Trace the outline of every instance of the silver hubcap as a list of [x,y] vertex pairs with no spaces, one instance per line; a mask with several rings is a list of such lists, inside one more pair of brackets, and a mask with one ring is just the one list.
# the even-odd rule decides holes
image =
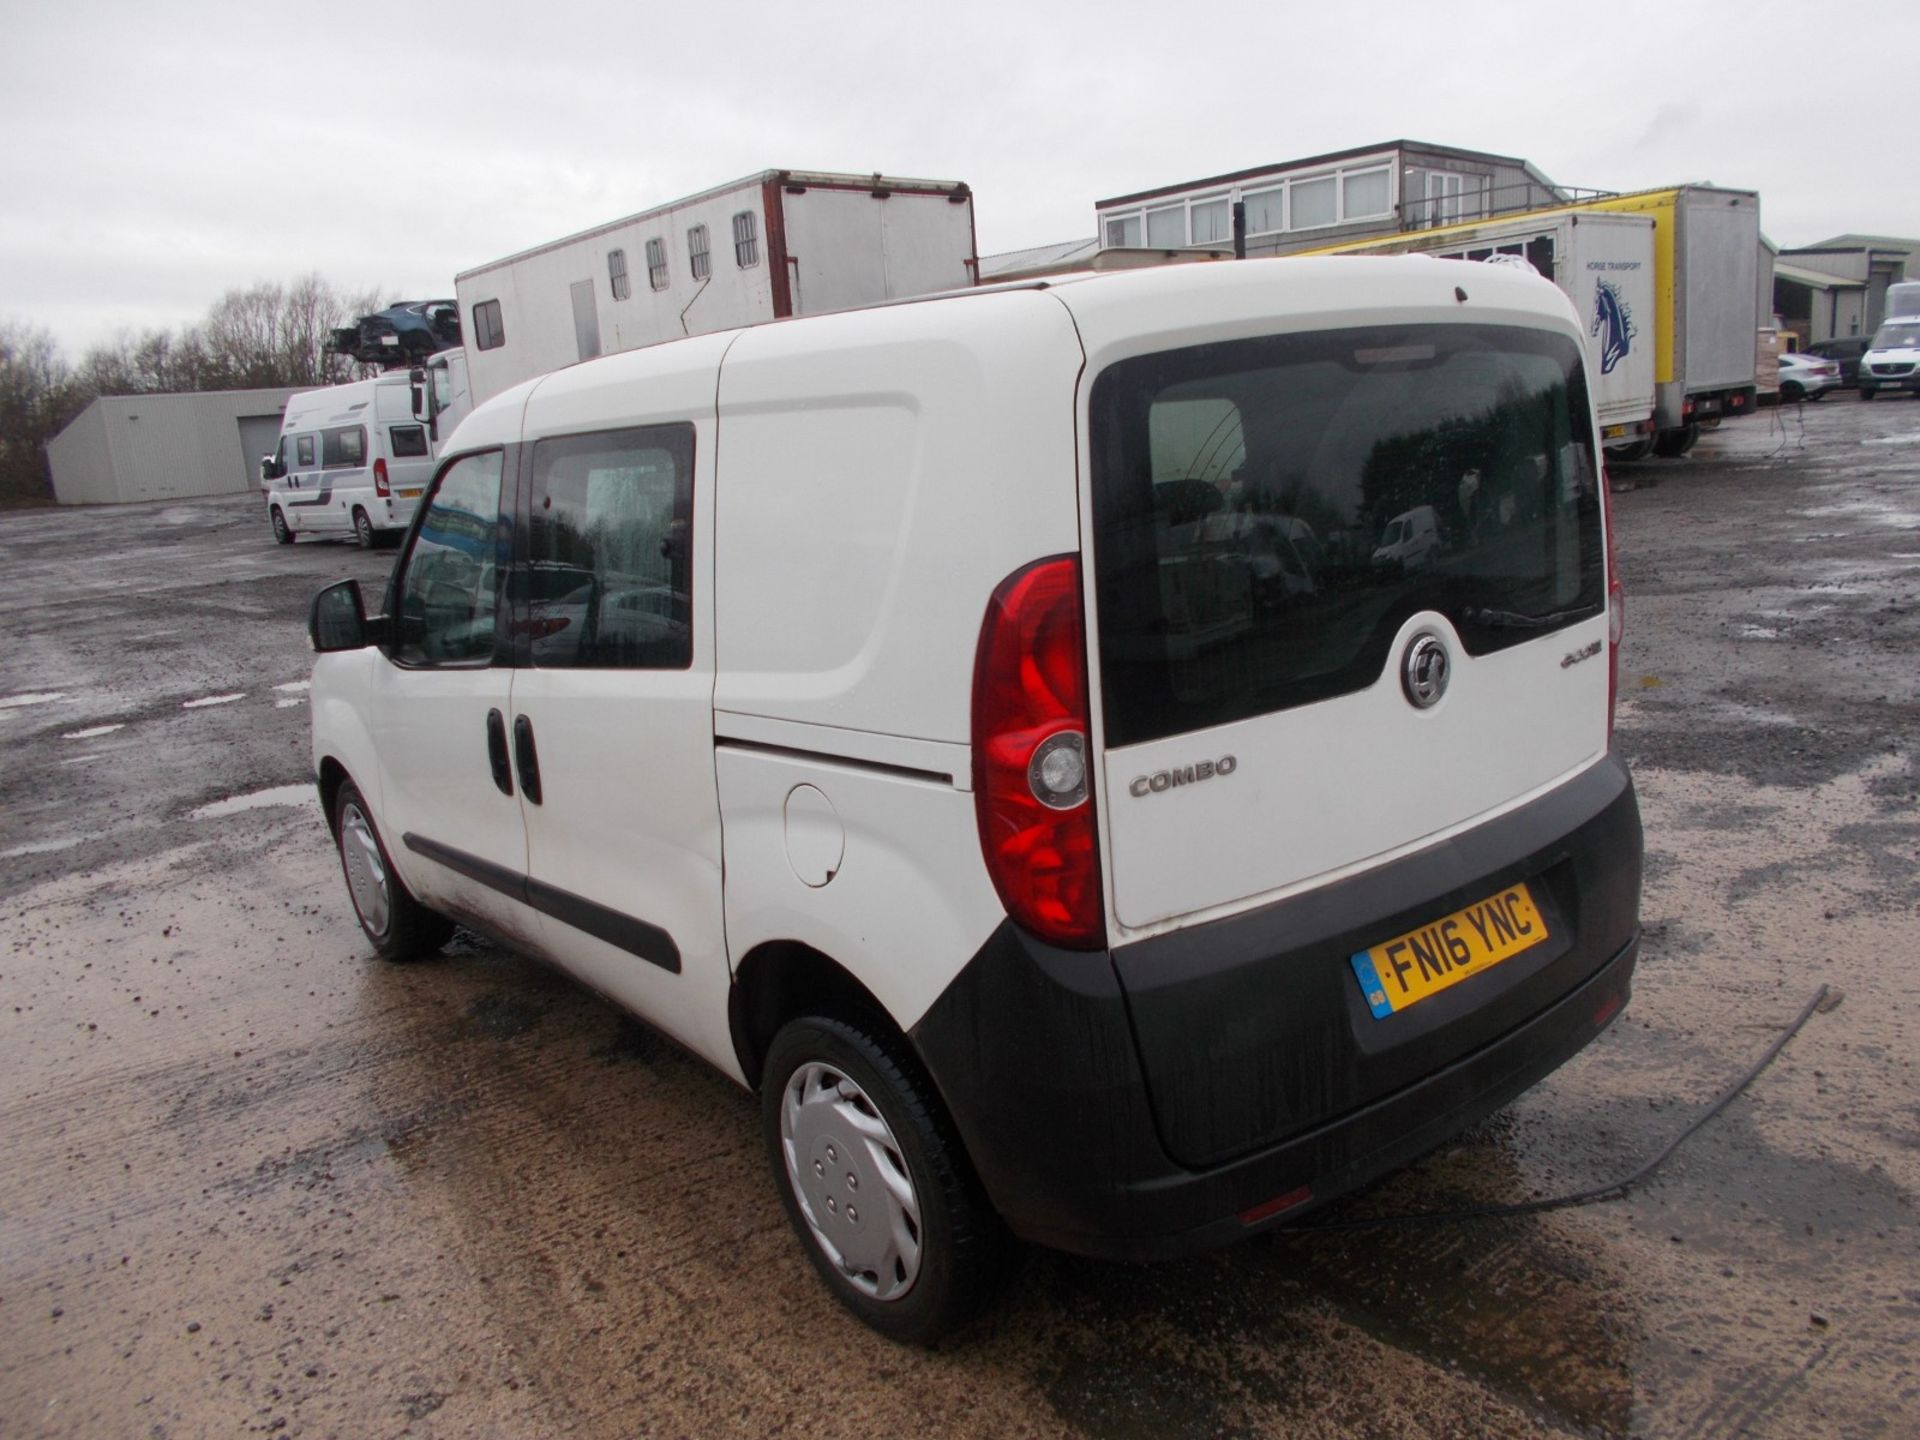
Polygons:
[[869,1096],[847,1074],[825,1063],[811,1062],[799,1068],[787,1082],[781,1108],[781,1138],[790,1184],[817,1245],[854,1287],[872,1298],[888,1302],[904,1296],[917,1278],[921,1254],[921,1216],[917,1197],[898,1142]]
[[372,827],[358,806],[349,803],[343,810],[341,821],[341,852],[351,895],[359,915],[371,934],[377,937],[385,934],[390,916],[389,878]]

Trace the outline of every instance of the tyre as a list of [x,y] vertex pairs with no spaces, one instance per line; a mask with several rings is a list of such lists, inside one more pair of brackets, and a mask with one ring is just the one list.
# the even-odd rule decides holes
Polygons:
[[1859,392],[1859,399],[1863,402],[1871,401],[1876,393],[1874,389],[1865,386],[1861,386]]
[[283,545],[294,544],[295,536],[289,527],[280,506],[275,505],[270,508],[270,520],[276,542]]
[[1676,458],[1689,452],[1698,441],[1700,430],[1698,423],[1690,423],[1677,429],[1661,431],[1654,441],[1654,454],[1664,458]]
[[396,962],[420,958],[439,950],[453,934],[453,923],[418,903],[394,871],[363,796],[350,781],[343,784],[335,800],[334,831],[350,898],[366,937],[382,957]]
[[1653,452],[1654,440],[1644,438],[1622,444],[1607,446],[1606,451],[1608,459],[1622,463],[1633,463],[1643,460]]
[[1804,400],[1805,396],[1804,388],[1796,381],[1784,381],[1780,389],[1780,396],[1782,403],[1797,404]]
[[1811,402],[1818,403],[1823,401],[1830,392],[1826,390],[1822,390],[1814,393],[1810,396]]
[[983,1309],[1004,1274],[1010,1243],[973,1173],[951,1122],[903,1040],[876,1026],[811,1015],[789,1022],[773,1039],[763,1074],[762,1120],[769,1157],[785,1210],[810,1259],[835,1297],[871,1328],[897,1341],[928,1346]]
[[364,550],[372,550],[377,542],[377,536],[371,521],[363,508],[355,507],[353,514],[353,524],[357,545]]

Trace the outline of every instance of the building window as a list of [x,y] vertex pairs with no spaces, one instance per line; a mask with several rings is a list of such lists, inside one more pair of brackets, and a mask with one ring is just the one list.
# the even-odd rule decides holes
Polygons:
[[1231,235],[1230,201],[1223,196],[1209,200],[1195,201],[1190,207],[1191,241],[1195,244],[1214,243],[1229,240]]
[[646,255],[649,272],[650,288],[657,292],[666,289],[669,283],[669,276],[663,241],[657,237],[646,240]]
[[497,348],[504,344],[504,331],[500,301],[495,299],[475,304],[472,310],[472,317],[476,348],[482,350]]
[[757,219],[753,211],[738,212],[733,218],[732,223],[737,265],[741,268],[751,268],[759,263],[759,249]]
[[1247,230],[1250,235],[1284,231],[1285,227],[1285,185],[1280,185],[1270,189],[1247,193],[1244,197]]
[[1179,205],[1146,211],[1146,239],[1149,247],[1176,247],[1186,244],[1186,217],[1184,205]]
[[1130,248],[1139,247],[1141,243],[1141,218],[1137,215],[1108,219],[1105,228],[1105,246],[1109,248]]
[[691,276],[696,281],[705,281],[710,275],[708,228],[704,224],[691,227],[688,231],[687,238]]
[[1390,213],[1389,172],[1385,167],[1373,170],[1350,173],[1343,176],[1342,219],[1347,221],[1383,217]]
[[624,249],[615,249],[608,252],[607,258],[611,293],[614,301],[626,301],[630,295],[630,283]]
[[1336,176],[1328,176],[1312,180],[1290,183],[1291,215],[1290,229],[1299,230],[1336,224],[1338,219],[1337,201],[1338,197]]

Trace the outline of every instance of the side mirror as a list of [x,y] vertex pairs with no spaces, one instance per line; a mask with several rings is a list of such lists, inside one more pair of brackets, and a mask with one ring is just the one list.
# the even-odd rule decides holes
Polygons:
[[349,579],[330,585],[316,594],[310,608],[309,623],[310,645],[317,654],[359,649],[378,643],[384,638],[386,623],[384,617],[367,618],[358,581]]
[[427,381],[425,368],[417,365],[409,368],[409,380],[412,415],[418,420],[428,420]]
[[269,455],[261,457],[260,466],[260,471],[263,482],[271,482],[283,477],[285,473],[284,467],[278,463],[274,456]]

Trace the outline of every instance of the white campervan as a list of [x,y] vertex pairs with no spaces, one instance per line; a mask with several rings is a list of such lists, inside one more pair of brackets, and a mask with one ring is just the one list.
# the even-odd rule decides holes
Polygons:
[[427,427],[415,418],[408,375],[396,372],[370,379],[293,395],[288,402],[276,453],[262,459],[261,476],[274,536],[283,545],[304,534],[350,536],[369,549],[380,537],[405,530],[434,468]]
[[[371,947],[396,961],[437,950],[456,921],[552,960],[758,1093],[770,1169],[803,1248],[840,1301],[889,1336],[926,1341],[985,1301],[1008,1234],[1090,1255],[1147,1259],[1218,1245],[1294,1219],[1406,1162],[1503,1105],[1593,1039],[1626,1003],[1637,952],[1642,835],[1631,780],[1611,741],[1620,616],[1581,320],[1558,289],[1531,273],[1409,260],[1297,260],[1164,268],[1003,287],[685,339],[577,365],[494,396],[462,423],[373,614],[349,580],[314,598],[313,765],[354,908]],[[1382,529],[1423,509],[1438,519],[1420,565],[1372,562]]]

